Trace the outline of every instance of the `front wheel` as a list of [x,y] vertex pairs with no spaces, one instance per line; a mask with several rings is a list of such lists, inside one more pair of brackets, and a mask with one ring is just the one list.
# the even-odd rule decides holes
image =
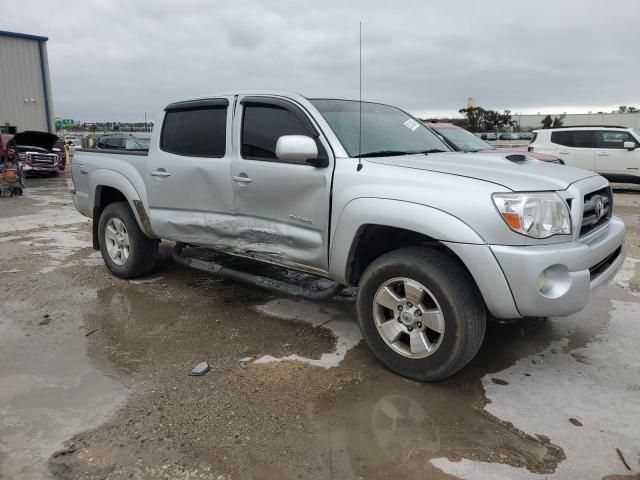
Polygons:
[[410,247],[385,254],[374,261],[367,269],[361,278],[357,301],[357,313],[363,335],[369,347],[382,363],[395,372],[407,377],[422,381],[437,381],[453,375],[467,364],[476,354],[482,342],[486,326],[486,319],[484,303],[472,277],[456,260],[436,250],[419,247]]
[[158,255],[158,242],[145,236],[141,230],[127,202],[115,202],[108,205],[101,214],[98,227],[100,248],[102,256],[109,270],[118,277],[127,279],[145,275],[153,271]]

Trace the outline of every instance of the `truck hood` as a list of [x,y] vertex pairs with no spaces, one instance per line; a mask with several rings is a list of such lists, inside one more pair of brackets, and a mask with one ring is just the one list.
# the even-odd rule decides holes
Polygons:
[[17,146],[25,145],[43,148],[49,151],[52,149],[59,137],[51,133],[39,131],[24,131],[16,134],[13,138]]
[[515,191],[565,190],[570,184],[583,179],[598,175],[590,171],[547,162],[538,161],[527,156],[527,152],[521,152],[516,154],[512,152],[498,153],[477,153],[448,152],[443,153],[367,158],[368,162],[442,173],[472,178],[493,183]]

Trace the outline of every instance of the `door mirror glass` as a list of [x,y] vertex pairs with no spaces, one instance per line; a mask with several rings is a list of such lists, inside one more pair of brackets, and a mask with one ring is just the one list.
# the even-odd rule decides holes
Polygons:
[[292,162],[307,162],[313,165],[313,161],[317,159],[318,155],[318,151],[316,143],[311,137],[303,135],[285,135],[278,138],[276,145],[276,157],[280,160]]
[[635,142],[630,141],[626,141],[623,143],[623,147],[626,149],[630,151],[633,151],[636,147]]

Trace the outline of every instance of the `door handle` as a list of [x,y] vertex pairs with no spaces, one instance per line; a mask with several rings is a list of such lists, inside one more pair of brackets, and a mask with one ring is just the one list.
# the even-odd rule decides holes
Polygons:
[[609,156],[609,153],[605,152],[598,152],[597,155],[600,156]]
[[233,176],[232,179],[236,182],[244,184],[248,184],[254,181],[245,174],[243,173],[237,176]]
[[556,153],[561,154],[566,154],[564,155],[571,153],[567,151],[559,151]]
[[167,172],[165,169],[161,168],[157,169],[157,170],[150,172],[150,175],[156,177],[167,177],[171,175],[171,173]]

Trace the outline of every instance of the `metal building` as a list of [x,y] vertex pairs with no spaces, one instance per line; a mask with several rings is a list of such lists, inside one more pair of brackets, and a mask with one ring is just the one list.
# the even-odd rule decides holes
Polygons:
[[13,133],[26,130],[46,131],[54,133],[55,128],[47,52],[47,37],[0,30],[0,133]]

